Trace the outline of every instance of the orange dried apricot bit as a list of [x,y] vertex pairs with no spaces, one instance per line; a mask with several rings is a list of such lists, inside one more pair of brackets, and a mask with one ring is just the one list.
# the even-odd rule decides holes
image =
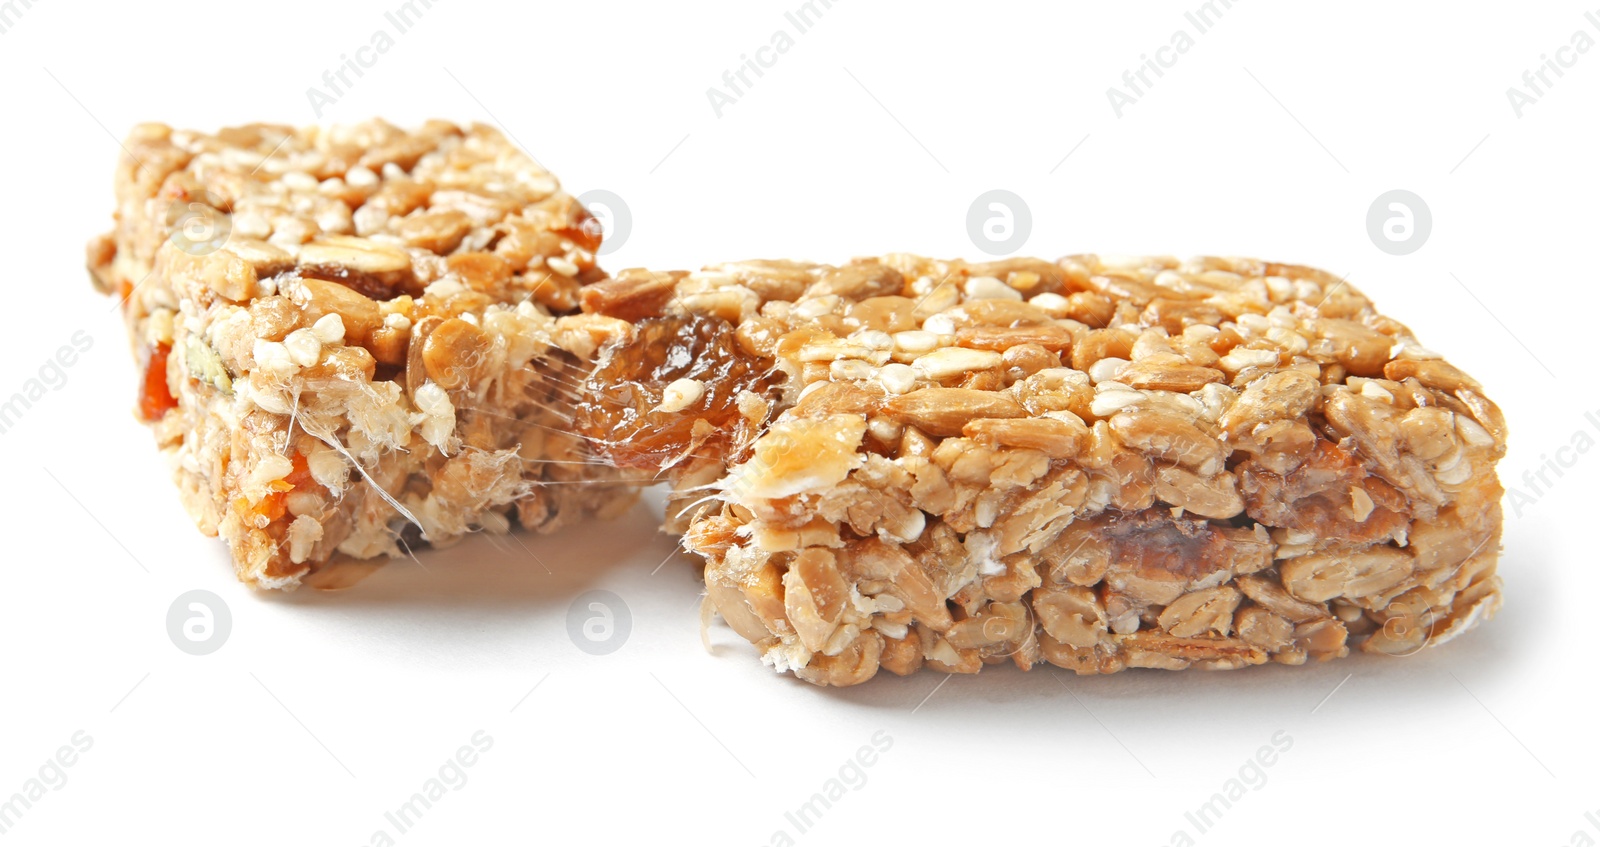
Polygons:
[[161,420],[166,413],[178,405],[176,398],[170,392],[167,381],[167,367],[170,350],[170,344],[157,344],[151,348],[144,374],[138,405],[141,419],[147,423]]
[[235,512],[249,524],[254,525],[250,518],[255,515],[263,516],[269,524],[281,518],[287,511],[287,497],[282,491],[273,491],[265,496],[252,507],[247,497],[241,496],[234,498],[232,504]]
[[276,491],[264,497],[255,507],[256,512],[266,517],[269,523],[276,521],[284,516],[287,510],[287,499],[285,493]]
[[313,479],[310,473],[307,458],[297,451],[291,455],[292,471],[282,480],[288,484],[290,490],[299,489],[304,489],[310,485],[314,484]]

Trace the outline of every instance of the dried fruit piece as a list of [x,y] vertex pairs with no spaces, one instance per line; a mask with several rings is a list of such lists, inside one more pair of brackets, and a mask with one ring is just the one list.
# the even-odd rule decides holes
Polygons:
[[149,348],[138,405],[140,418],[147,423],[161,420],[166,413],[177,406],[177,401],[169,389],[167,378],[168,363],[171,347],[167,344],[156,344]]
[[[650,319],[637,324],[633,337],[604,351],[601,364],[588,378],[573,417],[577,429],[619,467],[659,468],[684,455],[698,442],[710,437],[726,439],[739,416],[737,397],[741,392],[768,395],[778,382],[769,365],[743,351],[728,321],[698,314]],[[683,379],[697,380],[705,388],[698,400],[675,411],[659,410],[668,385]],[[697,423],[720,435],[697,437]]]

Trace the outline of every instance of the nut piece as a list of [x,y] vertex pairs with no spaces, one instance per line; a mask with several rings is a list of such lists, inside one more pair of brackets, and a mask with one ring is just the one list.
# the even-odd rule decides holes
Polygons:
[[1286,619],[1262,607],[1251,606],[1238,611],[1233,625],[1240,639],[1253,646],[1271,652],[1286,650],[1293,642],[1294,626]]
[[849,596],[849,588],[838,571],[834,554],[829,550],[811,548],[799,553],[783,579],[786,613],[801,641],[809,651],[820,652],[824,650],[842,615]]
[[167,263],[167,271],[176,282],[200,285],[229,300],[242,302],[247,301],[256,294],[258,275],[254,265],[226,247],[208,255],[196,256],[173,247],[162,251]]
[[864,262],[834,268],[825,272],[820,280],[808,288],[801,300],[834,295],[859,300],[875,297],[901,294],[904,286],[904,277],[893,268],[874,262]]
[[1198,515],[1219,520],[1231,518],[1244,511],[1244,501],[1237,491],[1234,475],[1227,471],[1208,478],[1203,478],[1188,470],[1180,467],[1164,466],[1156,469],[1155,494],[1161,500]]
[[1223,446],[1194,425],[1175,416],[1151,411],[1142,411],[1137,413],[1121,412],[1111,417],[1110,426],[1121,442],[1156,459],[1180,464],[1208,477],[1221,471],[1226,454]]
[[1453,394],[1463,389],[1479,392],[1483,389],[1477,381],[1458,369],[1443,361],[1431,360],[1412,360],[1402,359],[1387,363],[1384,367],[1384,377],[1399,382],[1414,377],[1424,386]]
[[1222,636],[1230,635],[1234,612],[1243,597],[1239,591],[1229,585],[1189,592],[1166,607],[1158,618],[1159,625],[1173,636],[1192,637],[1213,633]]
[[1107,614],[1092,589],[1074,586],[1065,588],[1039,589],[1033,593],[1033,607],[1045,632],[1061,643],[1081,648],[1094,647],[1108,632]]
[[422,361],[429,378],[445,390],[454,390],[475,384],[489,374],[491,342],[485,332],[473,324],[458,318],[450,318],[437,326],[423,343]]
[[1317,380],[1299,371],[1279,371],[1251,382],[1217,422],[1223,430],[1236,438],[1247,433],[1257,426],[1271,421],[1292,420],[1303,417],[1318,397],[1320,386]]
[[[453,252],[472,229],[473,221],[463,212],[452,209],[415,213],[399,220],[395,225],[395,233],[412,245],[438,255],[443,255]],[[391,256],[389,262],[371,262],[378,265],[389,264],[388,270],[402,270],[404,267],[395,267]],[[303,247],[300,254],[304,257],[308,248]],[[362,268],[368,272],[382,272]]]
[[964,435],[993,443],[1002,446],[1038,450],[1055,459],[1070,459],[1077,455],[1089,438],[1089,429],[1074,417],[1068,418],[1031,418],[1012,419],[990,418],[968,421],[961,430]]
[[1134,362],[1121,372],[1119,379],[1134,388],[1144,390],[1158,390],[1185,393],[1199,390],[1208,384],[1223,381],[1226,377],[1221,371],[1211,368],[1181,363],[1169,364],[1142,362]]
[[411,266],[410,256],[402,249],[363,238],[352,236],[328,235],[301,246],[298,257],[300,264],[320,267],[341,268],[368,274],[386,273],[409,270]]
[[1406,551],[1388,547],[1374,547],[1360,553],[1350,554],[1314,554],[1302,556],[1284,562],[1281,567],[1284,585],[1293,596],[1309,602],[1324,602],[1340,596],[1356,599],[1372,596],[1397,586],[1412,573],[1413,557]]
[[1394,344],[1394,339],[1374,331],[1354,321],[1339,319],[1325,319],[1318,322],[1316,329],[1321,337],[1331,344],[1334,358],[1352,375],[1366,377],[1383,376],[1383,368],[1390,358],[1389,354]]
[[676,284],[683,274],[658,273],[634,269],[622,272],[614,278],[603,280],[584,287],[581,294],[584,311],[630,321],[638,321],[661,313],[674,296]]
[[1010,396],[994,392],[957,388],[924,388],[891,398],[885,404],[885,412],[902,423],[914,425],[931,436],[959,436],[968,422],[988,418],[1021,418],[1027,416],[1027,411]]
[[955,336],[957,345],[962,347],[1003,352],[1022,345],[1033,344],[1058,353],[1068,348],[1072,342],[1072,333],[1067,327],[1052,325],[1007,327],[977,326],[958,329]]
[[842,687],[859,684],[874,676],[879,667],[884,647],[884,640],[876,632],[867,632],[859,635],[837,654],[815,656],[807,666],[796,670],[796,675],[804,680],[818,685]]
[[1003,361],[1002,355],[997,352],[956,347],[946,347],[925,354],[912,361],[911,366],[920,377],[935,381],[941,380],[975,371],[981,371],[999,367]]
[[279,289],[306,313],[308,323],[316,323],[326,316],[337,315],[342,322],[347,343],[364,346],[374,330],[383,324],[378,304],[370,298],[348,287],[335,282],[306,277],[282,282]]

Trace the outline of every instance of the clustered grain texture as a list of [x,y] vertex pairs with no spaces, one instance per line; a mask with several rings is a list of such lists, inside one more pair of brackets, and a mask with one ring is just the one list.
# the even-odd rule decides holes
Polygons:
[[774,668],[822,685],[855,685],[885,670],[975,673],[987,664],[1054,664],[1080,673],[1306,663],[1367,651],[1401,655],[1454,638],[1498,609],[1504,417],[1479,386],[1342,280],[1310,268],[1242,259],[1077,257],[973,263],[894,255],[833,266],[787,261],[738,261],[693,272],[630,270],[611,278],[594,265],[600,227],[544,170],[489,127],[431,123],[411,132],[372,122],[328,131],[253,124],[207,136],[150,124],[133,132],[117,174],[117,228],[88,247],[95,283],[120,299],[140,373],[137,410],[172,463],[183,503],[202,530],[227,540],[240,578],[257,587],[345,587],[412,540],[444,545],[473,530],[545,529],[627,508],[641,483],[670,480],[666,527],[705,561],[706,602]]
[[594,265],[600,227],[553,177],[491,128],[433,122],[411,132],[375,121],[326,131],[257,124],[206,135],[147,124],[132,132],[116,176],[116,228],[89,245],[89,267],[98,286],[120,298],[141,375],[138,411],[173,466],[184,506],[204,532],[226,539],[240,578],[258,587],[343,586],[411,540],[443,545],[474,529],[505,533],[514,523],[540,530],[627,508],[637,492],[630,474],[594,461],[586,444],[570,432],[571,399],[596,348],[628,328],[617,320],[575,313],[583,285],[605,277]]
[[[1452,638],[1497,610],[1501,488],[1493,468],[1505,449],[1505,421],[1478,383],[1429,350],[1344,281],[1315,269],[1250,260],[1076,257],[974,264],[892,255],[836,267],[779,261],[726,264],[687,274],[625,273],[583,291],[587,312],[637,322],[636,334],[602,354],[601,375],[666,348],[648,339],[659,330],[681,349],[652,372],[631,371],[623,398],[606,378],[592,381],[577,417],[581,432],[637,460],[626,434],[647,416],[650,457],[668,469],[677,489],[667,522],[705,562],[706,601],[775,668],[821,685],[856,685],[883,669],[975,673],[988,663],[1052,664],[1089,674],[1134,667],[1223,669],[1344,657],[1352,648],[1401,655]],[[718,379],[717,357],[741,376]]]

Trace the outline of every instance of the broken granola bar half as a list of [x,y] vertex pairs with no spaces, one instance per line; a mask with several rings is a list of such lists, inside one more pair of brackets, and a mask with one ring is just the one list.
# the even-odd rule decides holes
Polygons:
[[1224,669],[1342,657],[1352,648],[1400,655],[1456,636],[1497,609],[1503,418],[1475,381],[1423,346],[1343,280],[1310,268],[1238,259],[1098,258],[965,264],[897,255],[838,266],[746,261],[690,274],[626,273],[583,290],[586,310],[637,323],[632,339],[604,353],[577,422],[621,466],[670,467],[677,487],[671,524],[686,530],[686,546],[704,558],[707,602],[775,668],[823,685],[855,685],[883,669],[974,673],[989,663],[1053,664],[1087,674],[1135,667]]
[[514,523],[544,531],[587,515],[618,513],[636,497],[630,474],[594,460],[584,441],[569,432],[570,401],[596,347],[627,326],[613,319],[573,314],[582,284],[604,277],[592,260],[601,236],[596,222],[544,169],[491,128],[432,122],[411,133],[377,121],[327,130],[252,124],[207,135],[148,124],[133,131],[116,174],[116,230],[89,245],[89,265],[99,287],[120,297],[140,372],[137,410],[174,466],[183,504],[202,530],[227,540],[239,578],[255,586],[338,585],[363,569],[332,566],[394,555],[409,541],[448,542],[475,528],[502,533]]

